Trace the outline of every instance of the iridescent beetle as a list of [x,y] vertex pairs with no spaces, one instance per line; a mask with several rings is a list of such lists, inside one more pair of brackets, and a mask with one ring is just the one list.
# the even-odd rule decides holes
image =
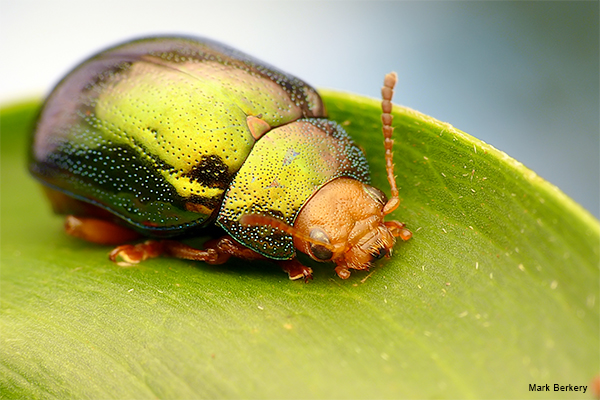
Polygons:
[[[129,265],[160,255],[222,264],[231,256],[252,260],[269,258],[279,263],[292,279],[311,277],[312,270],[295,259],[296,249],[319,261],[335,263],[338,277],[348,279],[351,269],[366,270],[374,260],[390,254],[398,236],[407,241],[412,235],[403,223],[383,219],[400,205],[392,163],[391,99],[397,75],[387,74],[382,92],[386,168],[392,196],[389,201],[382,191],[369,185],[369,169],[363,154],[339,125],[326,119],[323,103],[315,90],[304,82],[216,42],[182,37],[159,37],[133,41],[109,49],[85,61],[66,76],[49,95],[40,114],[33,137],[29,165],[31,173],[43,183],[55,211],[66,215],[66,232],[94,243],[118,245],[110,254],[110,260]],[[206,242],[204,251],[167,238],[191,236],[215,221],[228,235]],[[123,244],[144,236],[159,238],[137,244]]]

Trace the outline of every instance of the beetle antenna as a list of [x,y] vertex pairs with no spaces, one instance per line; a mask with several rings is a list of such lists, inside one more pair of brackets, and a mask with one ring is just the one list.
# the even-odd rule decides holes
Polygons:
[[382,117],[385,152],[386,168],[388,181],[391,189],[391,197],[385,205],[383,211],[383,215],[389,214],[395,210],[400,203],[399,194],[396,183],[394,173],[393,152],[392,154],[393,142],[392,136],[394,128],[392,126],[393,117],[391,113],[393,108],[391,100],[392,100],[395,86],[397,82],[397,75],[394,71],[386,75],[384,79],[384,85],[382,88]]
[[282,231],[292,236],[314,244],[322,246],[333,252],[335,249],[331,244],[316,240],[302,233],[294,227],[280,220],[273,217],[256,214],[244,214],[239,220],[240,224],[246,226],[268,226]]

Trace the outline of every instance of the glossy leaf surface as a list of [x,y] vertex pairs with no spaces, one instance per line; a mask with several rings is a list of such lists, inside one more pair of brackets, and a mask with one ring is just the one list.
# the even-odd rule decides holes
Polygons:
[[[234,261],[220,267],[180,260],[156,259],[132,268],[121,268],[107,261],[108,249],[69,238],[62,232],[62,218],[52,215],[37,184],[25,171],[26,136],[38,104],[29,104],[4,109],[0,115],[2,140],[2,224],[0,320],[0,392],[4,398],[412,398],[541,398],[527,387],[533,383],[587,385],[599,371],[599,222],[558,190],[513,159],[449,125],[402,107],[395,108],[395,163],[403,203],[393,216],[409,225],[414,239],[396,246],[393,257],[368,273],[354,273],[348,281],[339,280],[330,265],[314,265],[314,282],[291,282],[275,265]],[[340,122],[364,149],[372,169],[374,184],[389,193],[385,175],[378,101],[326,90],[324,98],[331,118]],[[549,392],[544,397],[573,397],[573,393]]]

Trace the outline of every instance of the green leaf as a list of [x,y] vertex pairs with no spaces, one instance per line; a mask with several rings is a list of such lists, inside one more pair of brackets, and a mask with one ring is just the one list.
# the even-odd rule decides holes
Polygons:
[[[339,280],[330,265],[311,265],[316,272],[313,282],[289,281],[285,274],[269,263],[251,263],[235,260],[223,266],[168,259],[150,260],[132,268],[121,268],[106,260],[109,249],[72,239],[62,232],[62,218],[52,214],[37,184],[26,172],[25,158],[29,130],[38,105],[34,102],[1,110],[1,231],[0,398],[511,398],[572,397],[576,394],[551,390],[553,384],[588,385],[599,370],[599,258],[600,228],[597,220],[552,185],[500,151],[444,123],[401,106],[395,109],[395,157],[397,179],[403,201],[392,217],[406,223],[415,235],[410,241],[396,245],[394,256],[367,273],[355,272],[348,281]],[[364,149],[371,164],[375,185],[389,192],[386,177],[378,100],[327,91],[323,92],[331,118],[340,122]],[[550,384],[550,393],[529,392],[529,384]]]

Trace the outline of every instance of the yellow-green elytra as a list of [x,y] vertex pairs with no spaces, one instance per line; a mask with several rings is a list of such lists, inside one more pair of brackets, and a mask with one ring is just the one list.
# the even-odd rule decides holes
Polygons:
[[180,37],[160,37],[133,41],[108,49],[87,60],[67,75],[50,94],[40,114],[31,146],[29,167],[34,176],[50,189],[101,208],[113,215],[115,220],[148,236],[169,237],[184,235],[215,222],[240,243],[269,258],[284,260],[295,256],[292,236],[268,226],[243,226],[238,219],[247,213],[274,217],[292,225],[301,208],[320,187],[339,177],[350,177],[364,183],[369,183],[369,170],[363,154],[339,125],[326,119],[323,104],[317,92],[304,82],[225,46],[208,40]]

